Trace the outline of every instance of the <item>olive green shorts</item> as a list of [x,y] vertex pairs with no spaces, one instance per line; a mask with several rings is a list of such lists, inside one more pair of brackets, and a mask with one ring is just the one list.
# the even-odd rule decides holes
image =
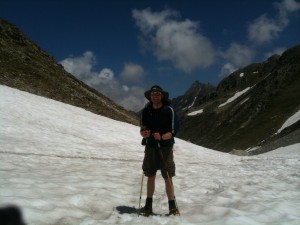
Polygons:
[[145,148],[145,154],[142,167],[144,174],[148,177],[156,175],[157,170],[161,170],[161,173],[164,179],[167,179],[169,175],[169,177],[174,177],[175,175],[175,165],[173,155],[173,146],[169,147],[165,147],[155,148],[147,146]]

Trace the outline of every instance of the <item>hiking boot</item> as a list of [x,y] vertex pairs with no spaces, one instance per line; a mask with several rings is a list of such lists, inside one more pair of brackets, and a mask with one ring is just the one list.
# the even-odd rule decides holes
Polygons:
[[167,215],[179,215],[180,214],[178,208],[176,207],[175,200],[171,200],[167,203],[169,203],[169,214]]
[[141,208],[139,214],[147,217],[148,216],[152,214],[153,213],[152,208],[149,208],[145,206],[146,207]]
[[169,214],[167,215],[179,215],[179,210],[177,208],[173,208],[169,210]]
[[144,216],[148,216],[152,214],[153,213],[152,208],[152,198],[147,198],[146,201],[146,203],[144,207],[140,209],[139,215],[140,214]]

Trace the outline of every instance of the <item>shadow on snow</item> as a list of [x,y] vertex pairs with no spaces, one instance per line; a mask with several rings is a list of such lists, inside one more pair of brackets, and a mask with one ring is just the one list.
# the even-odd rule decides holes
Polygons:
[[116,209],[119,213],[120,214],[136,214],[138,213],[138,209],[134,207],[124,206],[117,206]]

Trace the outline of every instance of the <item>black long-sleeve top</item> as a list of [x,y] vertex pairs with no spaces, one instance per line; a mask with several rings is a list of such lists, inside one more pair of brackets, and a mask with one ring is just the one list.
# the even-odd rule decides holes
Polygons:
[[165,105],[158,109],[154,109],[151,104],[147,104],[143,110],[142,111],[140,119],[140,124],[143,128],[151,131],[151,133],[150,137],[145,140],[144,139],[144,144],[153,147],[157,146],[157,143],[154,138],[152,134],[158,131],[161,135],[167,133],[167,132],[171,132],[173,136],[171,139],[165,140],[161,140],[160,143],[161,146],[173,146],[174,142],[174,137],[176,133],[175,128],[175,114],[174,110],[171,106]]

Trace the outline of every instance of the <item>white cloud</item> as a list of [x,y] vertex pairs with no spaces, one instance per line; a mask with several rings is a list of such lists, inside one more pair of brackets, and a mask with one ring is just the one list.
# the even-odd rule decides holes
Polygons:
[[274,39],[278,37],[279,33],[283,30],[284,26],[279,23],[275,20],[267,17],[267,15],[262,15],[254,21],[249,27],[248,30],[249,40],[257,44],[262,44],[267,43]]
[[222,79],[228,76],[232,73],[238,69],[232,65],[233,64],[227,63],[221,68],[221,71],[219,75],[217,76],[221,79]]
[[244,66],[252,62],[255,55],[255,51],[249,47],[247,46],[235,43],[232,43],[226,52],[223,54],[224,58],[231,62],[233,65],[239,67]]
[[92,52],[88,51],[81,56],[77,57],[70,57],[59,62],[64,66],[65,70],[72,74],[87,84],[114,101],[118,104],[129,110],[138,111],[142,108],[145,103],[144,93],[143,89],[135,86],[127,86],[122,84],[122,80],[126,83],[133,83],[141,78],[144,72],[143,68],[135,63],[125,64],[121,76],[121,81],[116,78],[112,69],[107,68],[103,68],[100,72],[93,71],[93,67],[96,63],[96,57]]
[[101,85],[101,84],[106,85],[114,82],[114,74],[112,70],[108,68],[105,68],[101,70],[100,73],[93,72],[89,71],[91,72],[88,74],[86,74],[86,79],[83,80],[89,85],[93,87],[95,87]]
[[280,3],[275,3],[275,7],[277,7],[279,9],[280,13],[281,16],[285,16],[288,13],[296,12],[296,11],[300,10],[300,3],[294,0],[284,0]]
[[126,92],[130,90],[128,86],[127,85],[123,85],[122,87],[125,92],[126,90]]
[[266,55],[266,58],[268,58],[276,54],[279,55],[280,55],[288,48],[283,47],[285,48],[279,48],[273,49],[273,51],[268,52],[264,55]]
[[187,19],[183,21],[179,21],[179,13],[176,11],[168,9],[157,13],[150,10],[152,9],[146,9],[142,10],[133,10],[132,14],[141,33],[141,41],[148,44],[146,48],[153,53],[159,61],[169,61],[178,69],[188,73],[198,68],[204,68],[210,66],[214,62],[215,56],[215,51],[209,39],[198,32],[198,23]]
[[120,98],[119,104],[123,106],[130,106],[130,110],[132,110],[136,112],[140,111],[142,108],[147,102],[147,101],[144,96],[144,89],[140,87],[136,86],[129,88],[126,86],[127,87],[124,91],[126,92],[126,97],[124,98]]
[[138,11],[140,10],[134,10],[132,11],[132,15],[133,17],[136,21],[137,26],[141,29],[142,33],[147,34],[151,32],[156,32],[154,31],[162,25],[168,18],[180,16],[179,12],[170,9],[166,10],[156,13],[157,12],[152,12],[149,8],[144,10]]
[[126,84],[131,83],[136,83],[140,82],[144,75],[144,70],[142,66],[132,63],[125,63],[124,67],[120,75],[120,78],[122,82]]
[[300,10],[300,4],[294,0],[284,0],[280,3],[274,3],[275,7],[280,11],[277,16],[273,18],[268,17],[268,15],[264,14],[259,17],[255,19],[253,23],[249,25],[248,30],[248,37],[250,41],[258,45],[268,43],[277,38],[282,31],[286,28],[289,23],[291,13],[295,12]]
[[65,59],[60,62],[68,72],[74,75],[79,78],[83,79],[87,77],[85,76],[90,76],[93,65],[95,64],[96,58],[92,52],[90,51],[86,51],[82,56],[78,57],[74,57],[70,56],[70,57]]
[[217,76],[220,78],[224,78],[231,74],[233,72],[240,68],[249,64],[253,61],[253,59],[255,56],[255,51],[249,47],[247,46],[235,43],[232,43],[225,53],[221,53],[221,54],[226,61],[227,61],[222,68],[220,74]]

